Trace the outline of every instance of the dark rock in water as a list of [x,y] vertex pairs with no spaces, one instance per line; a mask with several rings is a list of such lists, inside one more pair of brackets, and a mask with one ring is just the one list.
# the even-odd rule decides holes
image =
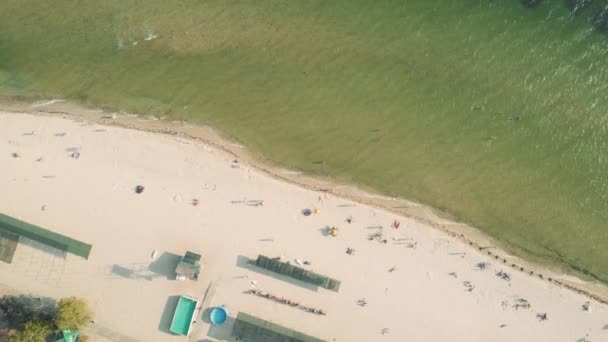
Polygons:
[[572,14],[574,14],[579,11],[586,7],[592,3],[592,0],[566,0],[566,4],[569,8],[570,9]]
[[608,30],[608,7],[607,5],[601,12],[596,15],[593,22],[594,22],[594,26],[597,31],[602,32],[607,32]]
[[533,8],[537,6],[541,3],[541,0],[520,0],[521,4],[528,8]]

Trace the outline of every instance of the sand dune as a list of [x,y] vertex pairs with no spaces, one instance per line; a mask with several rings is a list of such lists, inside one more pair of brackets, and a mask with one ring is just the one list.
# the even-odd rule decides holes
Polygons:
[[[60,253],[35,243],[20,243],[12,264],[0,264],[0,284],[24,292],[53,297],[76,295],[88,298],[97,316],[89,330],[112,340],[169,341],[187,340],[167,332],[175,297],[183,294],[202,299],[207,291],[202,311],[209,306],[226,305],[232,318],[241,310],[329,341],[578,341],[608,341],[608,306],[591,301],[591,311],[582,310],[586,297],[511,269],[455,238],[412,219],[277,180],[215,148],[183,138],[45,116],[0,112],[0,212],[94,245],[89,261]],[[276,278],[242,262],[247,258],[254,258],[259,254],[311,261],[310,269],[340,280],[342,285],[338,293]],[[198,282],[173,280],[172,267],[177,257],[188,249],[202,254],[205,267]],[[258,288],[324,310],[328,315],[319,316],[246,293],[253,280]],[[229,339],[230,325],[212,328],[201,318],[193,328],[189,341]],[[340,227],[338,237],[327,236],[323,229],[328,226]],[[306,217],[300,212],[306,207],[320,212]],[[139,183],[146,187],[141,195],[132,191]],[[510,281],[496,275],[499,271],[508,272]],[[396,219],[401,223],[398,229],[390,227]],[[537,315],[546,313],[548,320],[541,321]],[[160,251],[156,259],[150,258],[153,250]],[[521,307],[523,298],[530,304],[530,308]],[[382,238],[368,239],[381,232]]]

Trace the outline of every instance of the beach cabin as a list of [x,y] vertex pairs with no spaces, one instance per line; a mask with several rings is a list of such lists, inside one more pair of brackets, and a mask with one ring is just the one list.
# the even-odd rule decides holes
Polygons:
[[201,266],[199,263],[202,255],[189,251],[187,251],[185,255],[181,257],[175,271],[177,280],[183,280],[187,278],[193,280],[198,280],[201,270]]
[[80,334],[79,332],[75,332],[68,330],[63,330],[59,332],[54,340],[56,342],[78,342],[80,339]]

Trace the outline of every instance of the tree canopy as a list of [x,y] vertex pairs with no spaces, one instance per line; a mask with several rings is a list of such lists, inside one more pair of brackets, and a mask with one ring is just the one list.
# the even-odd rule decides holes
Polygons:
[[68,297],[60,300],[58,304],[58,310],[54,320],[56,326],[60,329],[78,330],[92,319],[92,314],[85,300],[74,297]]
[[24,328],[13,336],[9,337],[9,342],[45,342],[47,337],[51,334],[53,330],[50,323],[47,321],[37,319],[25,323]]
[[23,328],[26,322],[34,320],[43,320],[47,321],[51,320],[55,313],[56,302],[54,300],[47,298],[36,298],[29,296],[22,295],[18,296],[7,295],[0,298],[0,316],[3,316],[10,328],[19,330]]

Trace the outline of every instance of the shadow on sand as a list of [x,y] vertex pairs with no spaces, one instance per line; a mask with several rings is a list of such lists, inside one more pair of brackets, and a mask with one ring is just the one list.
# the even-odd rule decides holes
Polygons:
[[175,279],[175,270],[180,260],[181,256],[168,252],[163,252],[163,254],[150,264],[149,269],[152,273],[162,276],[166,277],[168,279]]
[[314,285],[306,283],[302,281],[289,277],[276,273],[272,272],[256,266],[255,264],[251,263],[249,258],[240,254],[237,258],[237,266],[257,273],[277,279],[306,289],[317,292],[318,291],[318,287]]
[[14,256],[19,240],[19,235],[14,234],[7,231],[0,230],[0,261],[10,264]]
[[41,243],[24,237],[20,235],[18,243],[24,245],[31,247],[45,253],[62,259],[66,259],[67,252]]
[[144,279],[150,281],[154,279],[163,277],[170,280],[175,279],[175,270],[181,256],[169,252],[165,252],[154,261],[150,263],[113,264],[111,269],[111,273],[124,278],[133,279]]
[[174,335],[174,334],[170,332],[170,328],[173,316],[177,306],[179,300],[179,296],[168,296],[167,300],[158,325],[158,330]]
[[320,228],[318,230],[322,236],[327,237],[329,237],[330,236],[331,228],[327,226]]
[[[207,336],[214,338],[221,341],[236,341],[236,339],[231,336],[232,332],[235,322],[235,318],[228,316],[224,324],[220,325],[215,325],[211,324],[208,332]],[[208,321],[209,313],[206,314]]]

